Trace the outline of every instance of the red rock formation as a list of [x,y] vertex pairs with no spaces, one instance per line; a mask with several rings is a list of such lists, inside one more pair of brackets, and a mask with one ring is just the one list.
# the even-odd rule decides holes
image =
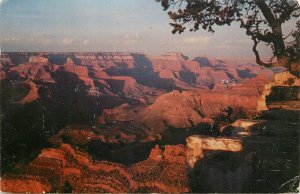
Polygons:
[[1,61],[0,66],[0,80],[6,78],[6,74],[4,70],[3,71],[3,66]]
[[31,176],[27,175],[24,180],[24,177],[2,177],[1,182],[1,191],[4,192],[21,193],[25,193],[29,191],[35,193],[50,192],[51,190],[51,186],[48,182],[48,181],[40,177],[36,176]]
[[[120,192],[127,192],[146,191],[150,188],[157,192],[175,192],[180,191],[185,192],[189,191],[187,184],[187,175],[185,169],[185,165],[174,160],[170,164],[168,160],[158,161],[148,160],[140,162],[128,168],[119,164],[102,161],[92,161],[90,156],[73,148],[67,144],[63,144],[57,149],[49,148],[43,150],[41,154],[34,160],[24,167],[24,173],[20,175],[15,175],[9,174],[3,177],[1,181],[1,190],[7,192],[40,192],[44,191],[49,192],[66,192],[66,183],[70,183],[72,192],[107,192],[111,193]],[[171,156],[176,157],[176,152],[172,152]],[[17,184],[17,188],[12,187]],[[174,147],[172,150],[176,150]]]
[[30,89],[28,93],[20,102],[22,104],[24,104],[32,102],[38,99],[39,97],[38,90],[38,86],[33,82],[28,80],[25,82],[23,82],[29,85]]
[[[51,76],[59,71],[66,71],[84,82],[85,88],[93,94],[119,98],[127,102],[116,108],[105,110],[100,118],[101,124],[110,124],[106,126],[96,126],[91,130],[87,128],[66,128],[50,139],[51,143],[57,147],[44,149],[37,158],[22,167],[3,176],[1,182],[1,190],[9,192],[65,192],[70,189],[75,192],[189,192],[185,153],[188,153],[187,161],[191,168],[198,159],[204,159],[207,151],[216,152],[223,151],[236,153],[242,150],[242,141],[230,138],[188,137],[187,147],[182,145],[155,147],[151,152],[148,159],[130,166],[104,161],[95,161],[86,153],[78,148],[63,143],[62,139],[71,140],[72,145],[84,147],[93,140],[95,142],[112,144],[121,142],[131,144],[138,139],[141,143],[160,139],[159,133],[168,127],[187,128],[202,122],[212,122],[211,115],[229,106],[240,106],[248,110],[255,110],[258,98],[262,90],[262,85],[268,82],[273,74],[272,70],[249,64],[239,65],[232,62],[220,61],[210,58],[205,61],[190,60],[178,53],[157,57],[143,56],[146,64],[137,60],[136,54],[126,53],[74,53],[65,54],[67,61],[61,66],[50,64],[47,53],[38,54],[24,54],[27,58],[21,63],[12,64],[9,55],[1,56],[0,74],[8,79],[12,72],[23,78],[30,87],[30,91],[20,102],[24,104],[29,103],[39,98],[38,87],[45,85],[55,84]],[[240,138],[250,138],[252,134],[265,134],[265,124],[240,120],[232,125],[234,129],[231,133]],[[174,84],[180,91],[169,92],[156,86],[141,81],[142,75],[135,76],[139,71],[131,71],[138,67],[147,71],[150,82],[156,79],[160,80],[170,79],[165,84]],[[215,177],[223,177],[228,175],[217,167],[213,167],[209,177],[212,181]],[[234,180],[242,174],[239,167],[232,171],[228,170],[230,175],[220,181]],[[272,126],[268,125],[267,132],[273,135],[268,141],[273,142],[274,131],[281,127],[276,121]],[[295,131],[285,131],[274,137],[288,136],[290,141],[294,144]],[[232,79],[233,76],[236,80],[236,84],[229,88],[224,88],[220,81]],[[110,74],[109,70],[116,71],[116,74]],[[255,77],[259,72],[263,75]],[[257,132],[251,129],[257,127]],[[285,79],[286,84],[291,81]],[[240,132],[236,128],[243,128]],[[141,129],[135,126],[142,126]]]
[[179,128],[185,128],[190,127],[192,121],[195,125],[201,122],[212,122],[210,116],[230,106],[235,107],[242,107],[249,111],[255,111],[258,97],[259,97],[259,91],[256,87],[253,89],[249,86],[249,90],[246,94],[240,93],[238,89],[227,90],[223,91],[197,90],[182,92],[175,91],[162,95],[155,100],[155,102],[147,107],[133,107],[129,105],[125,105],[109,110],[105,110],[101,118],[102,122],[124,121],[128,121],[132,120],[140,125],[146,125],[156,131],[161,131],[167,127],[167,125]]
[[[20,76],[28,79],[40,81],[45,82],[49,82],[54,83],[54,81],[51,76],[49,72],[46,69],[48,66],[51,71],[55,71],[55,69],[58,69],[54,66],[49,66],[48,63],[43,62],[47,59],[43,60],[34,60],[26,64],[20,64],[19,66],[10,68],[9,72],[10,71],[14,71],[17,72]],[[36,61],[43,61],[41,62],[34,62]]]
[[[11,56],[3,53],[1,59],[6,68],[8,67],[10,72],[15,72],[20,76],[34,81],[49,82],[54,82],[51,73],[61,70],[76,74],[85,84],[90,95],[95,96],[101,96],[105,95],[114,96],[118,96],[122,98],[134,99],[142,104],[148,104],[153,102],[157,96],[166,92],[153,87],[146,87],[152,84],[143,85],[140,80],[137,82],[134,77],[139,73],[132,69],[143,66],[143,61],[136,61],[135,53],[72,53],[61,54],[66,56],[66,61],[63,67],[49,63],[50,56],[55,56],[55,54],[47,53],[17,53]],[[261,74],[269,77],[273,75],[272,71],[260,67],[256,65],[250,64],[236,65],[238,64],[230,61],[222,61],[211,58],[206,58],[210,66],[205,66],[196,60],[191,60],[179,53],[169,53],[161,56],[150,56],[140,55],[144,57],[145,62],[149,66],[147,71],[154,71],[150,74],[145,75],[145,79],[153,80],[157,79],[161,81],[162,87],[171,88],[177,87],[185,90],[189,90],[202,87],[207,88],[211,88],[218,85],[221,80],[229,80],[233,77],[239,81],[243,80],[236,71],[242,70],[251,75]],[[10,57],[18,57],[16,56],[29,57],[28,62],[20,60],[24,63],[17,66],[11,62]],[[118,70],[118,76],[109,76],[107,72],[111,69]],[[6,74],[1,66],[1,77],[4,78]],[[73,60],[76,60],[76,66],[75,64]],[[11,64],[15,67],[9,67]],[[142,78],[142,75],[137,76]]]
[[185,162],[185,154],[186,150],[184,145],[174,145],[170,146],[166,145],[163,154],[157,145],[152,150],[148,160],[140,162],[134,165],[130,168],[132,172],[134,179],[137,180],[139,186],[137,191],[146,192],[150,192],[148,191],[157,192],[189,192],[187,174]]
[[163,153],[161,149],[160,149],[158,145],[155,145],[155,148],[152,149],[150,153],[149,158],[151,160],[157,161],[161,161],[163,158]]
[[165,148],[163,155],[165,160],[171,163],[174,163],[185,164],[186,158],[186,150],[185,146],[181,145],[172,146],[170,145],[166,145]]
[[75,65],[72,59],[71,58],[67,58],[67,61],[65,65],[64,66],[64,70],[68,72],[70,72],[76,74],[79,78],[80,79],[85,83],[85,85],[91,88],[91,90],[95,88],[95,86],[93,80],[89,77],[88,72],[88,70],[86,66]]

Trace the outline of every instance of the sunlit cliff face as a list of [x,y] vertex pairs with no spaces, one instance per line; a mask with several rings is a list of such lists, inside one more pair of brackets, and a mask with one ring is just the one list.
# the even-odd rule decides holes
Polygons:
[[187,156],[187,162],[189,166],[189,167],[193,168],[195,163],[200,159],[204,157],[204,150],[224,151],[237,152],[242,151],[243,148],[241,142],[238,140],[231,139],[227,138],[216,138],[197,136],[191,136],[186,139],[187,144],[187,153],[186,158]]

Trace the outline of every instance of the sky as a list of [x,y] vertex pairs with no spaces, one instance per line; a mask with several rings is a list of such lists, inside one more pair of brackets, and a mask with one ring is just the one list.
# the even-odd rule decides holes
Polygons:
[[[252,42],[243,29],[240,29],[238,24],[227,27],[224,26],[217,28],[215,33],[211,33],[204,31],[188,32],[178,35],[171,34],[172,28],[169,24],[171,21],[168,16],[159,3],[154,0],[0,0],[0,41],[1,51],[20,52],[74,52],[78,51],[87,52],[140,52],[152,55],[159,55],[168,52],[180,52],[190,57],[203,56],[211,56],[219,58],[254,58],[252,51]],[[262,55],[269,56],[270,50],[262,47],[260,51]]]

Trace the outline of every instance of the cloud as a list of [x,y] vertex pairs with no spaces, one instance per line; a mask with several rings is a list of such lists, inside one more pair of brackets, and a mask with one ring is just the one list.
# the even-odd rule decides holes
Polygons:
[[63,39],[62,42],[63,45],[71,45],[73,42],[73,40],[69,38],[67,38],[67,37]]
[[239,44],[246,44],[244,45],[248,44],[247,45],[252,43],[251,39],[247,37],[247,38],[238,39],[234,40],[236,39],[230,40],[225,40],[224,43],[227,44],[232,44],[230,45]]
[[137,40],[141,39],[141,38],[140,34],[136,32],[137,33],[128,33],[123,36],[124,39],[129,40]]
[[6,42],[11,42],[20,40],[16,37],[6,37],[8,38],[4,38],[0,41]]
[[39,45],[43,45],[47,46],[54,43],[54,42],[58,40],[57,38],[53,37],[52,37],[46,33],[42,32],[35,32],[29,35],[29,36],[22,39],[23,42],[32,43],[38,44]]
[[236,48],[236,46],[235,45],[223,44],[218,44],[220,45],[217,45],[214,47],[218,50],[232,50]]
[[198,37],[192,37],[184,38],[182,41],[183,43],[188,44],[205,44],[209,42],[210,42],[211,38],[206,36],[200,36]]
[[52,43],[52,40],[47,38],[40,38],[42,39],[38,39],[37,42],[44,45],[48,45]]
[[123,38],[123,44],[133,44],[138,42],[142,40],[143,39],[141,35],[138,33],[128,33],[124,35],[123,34],[122,40]]
[[90,41],[86,39],[82,41],[82,45],[89,45]]

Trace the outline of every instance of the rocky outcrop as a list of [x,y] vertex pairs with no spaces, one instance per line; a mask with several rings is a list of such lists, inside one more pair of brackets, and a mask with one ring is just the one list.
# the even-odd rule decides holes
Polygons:
[[143,161],[133,165],[130,169],[133,173],[134,179],[138,181],[139,187],[138,191],[145,192],[150,192],[148,191],[157,192],[169,192],[173,193],[180,192],[189,192],[187,172],[185,162],[185,155],[186,149],[184,145],[164,145],[164,151],[161,150],[157,144],[152,150],[148,160]]
[[245,119],[239,119],[230,125],[232,125],[232,126],[236,127],[240,127],[244,129],[245,130],[249,130],[251,126],[261,123],[265,122],[263,120],[259,120]]
[[71,58],[67,58],[67,61],[64,66],[64,70],[68,72],[70,72],[76,74],[79,78],[79,79],[83,81],[87,87],[89,87],[91,91],[96,91],[95,87],[94,82],[89,76],[89,75],[88,71],[87,66],[75,65],[72,59]]
[[[292,192],[296,191],[295,183],[291,188],[282,188],[287,184],[298,176],[298,142],[299,132],[298,128],[299,122],[298,117],[293,120],[288,121],[280,119],[275,120],[261,119],[241,119],[236,121],[226,128],[231,132],[224,137],[216,137],[192,136],[187,138],[187,163],[190,165],[191,189],[194,192]],[[274,114],[271,110],[268,114]]]
[[75,65],[72,59],[71,58],[67,58],[67,60],[64,66],[64,70],[68,72],[71,72],[79,76],[80,77],[88,77],[88,70],[86,66],[83,66]]
[[51,65],[49,62],[48,58],[44,56],[30,56],[27,63],[22,63],[16,66],[11,66],[8,70],[8,74],[16,72],[20,77],[32,80],[33,81],[39,81],[47,83],[54,83],[54,81],[51,75],[51,72],[53,72],[57,70],[59,68],[55,65]]
[[174,163],[185,164],[185,160],[186,150],[185,146],[181,145],[172,146],[170,145],[165,145],[164,147],[164,151],[161,150],[157,144],[151,151],[149,157],[150,160],[158,161],[162,161],[164,160],[169,162],[170,163]]
[[187,151],[186,156],[187,162],[190,168],[193,168],[195,164],[199,159],[204,158],[205,154],[205,150],[216,151],[220,151],[239,152],[243,150],[241,141],[229,138],[215,138],[199,136],[191,136],[186,139],[187,145]]
[[30,57],[29,58],[29,63],[40,63],[45,64],[49,63],[49,61],[47,57],[39,56],[32,56]]
[[295,86],[299,87],[300,85],[300,79],[288,72],[281,72],[283,73],[276,74],[274,80],[274,82],[267,84],[264,87],[262,94],[258,100],[257,111],[259,111],[259,112],[268,110],[268,106],[266,100],[267,96],[268,96],[271,94],[273,86],[274,87],[280,86],[287,87],[291,87]]
[[[20,65],[15,67],[11,67],[9,70],[9,72],[16,72],[20,77],[32,80],[45,82],[46,83],[54,83],[54,81],[52,77],[50,72],[53,72],[57,70],[57,67],[55,66],[48,66],[48,63],[40,62],[30,62],[27,64],[20,64]],[[36,61],[41,61],[39,60],[33,60]]]
[[163,159],[163,153],[161,149],[160,149],[158,145],[155,145],[155,148],[152,149],[150,153],[149,158],[151,160],[158,161],[162,161]]

